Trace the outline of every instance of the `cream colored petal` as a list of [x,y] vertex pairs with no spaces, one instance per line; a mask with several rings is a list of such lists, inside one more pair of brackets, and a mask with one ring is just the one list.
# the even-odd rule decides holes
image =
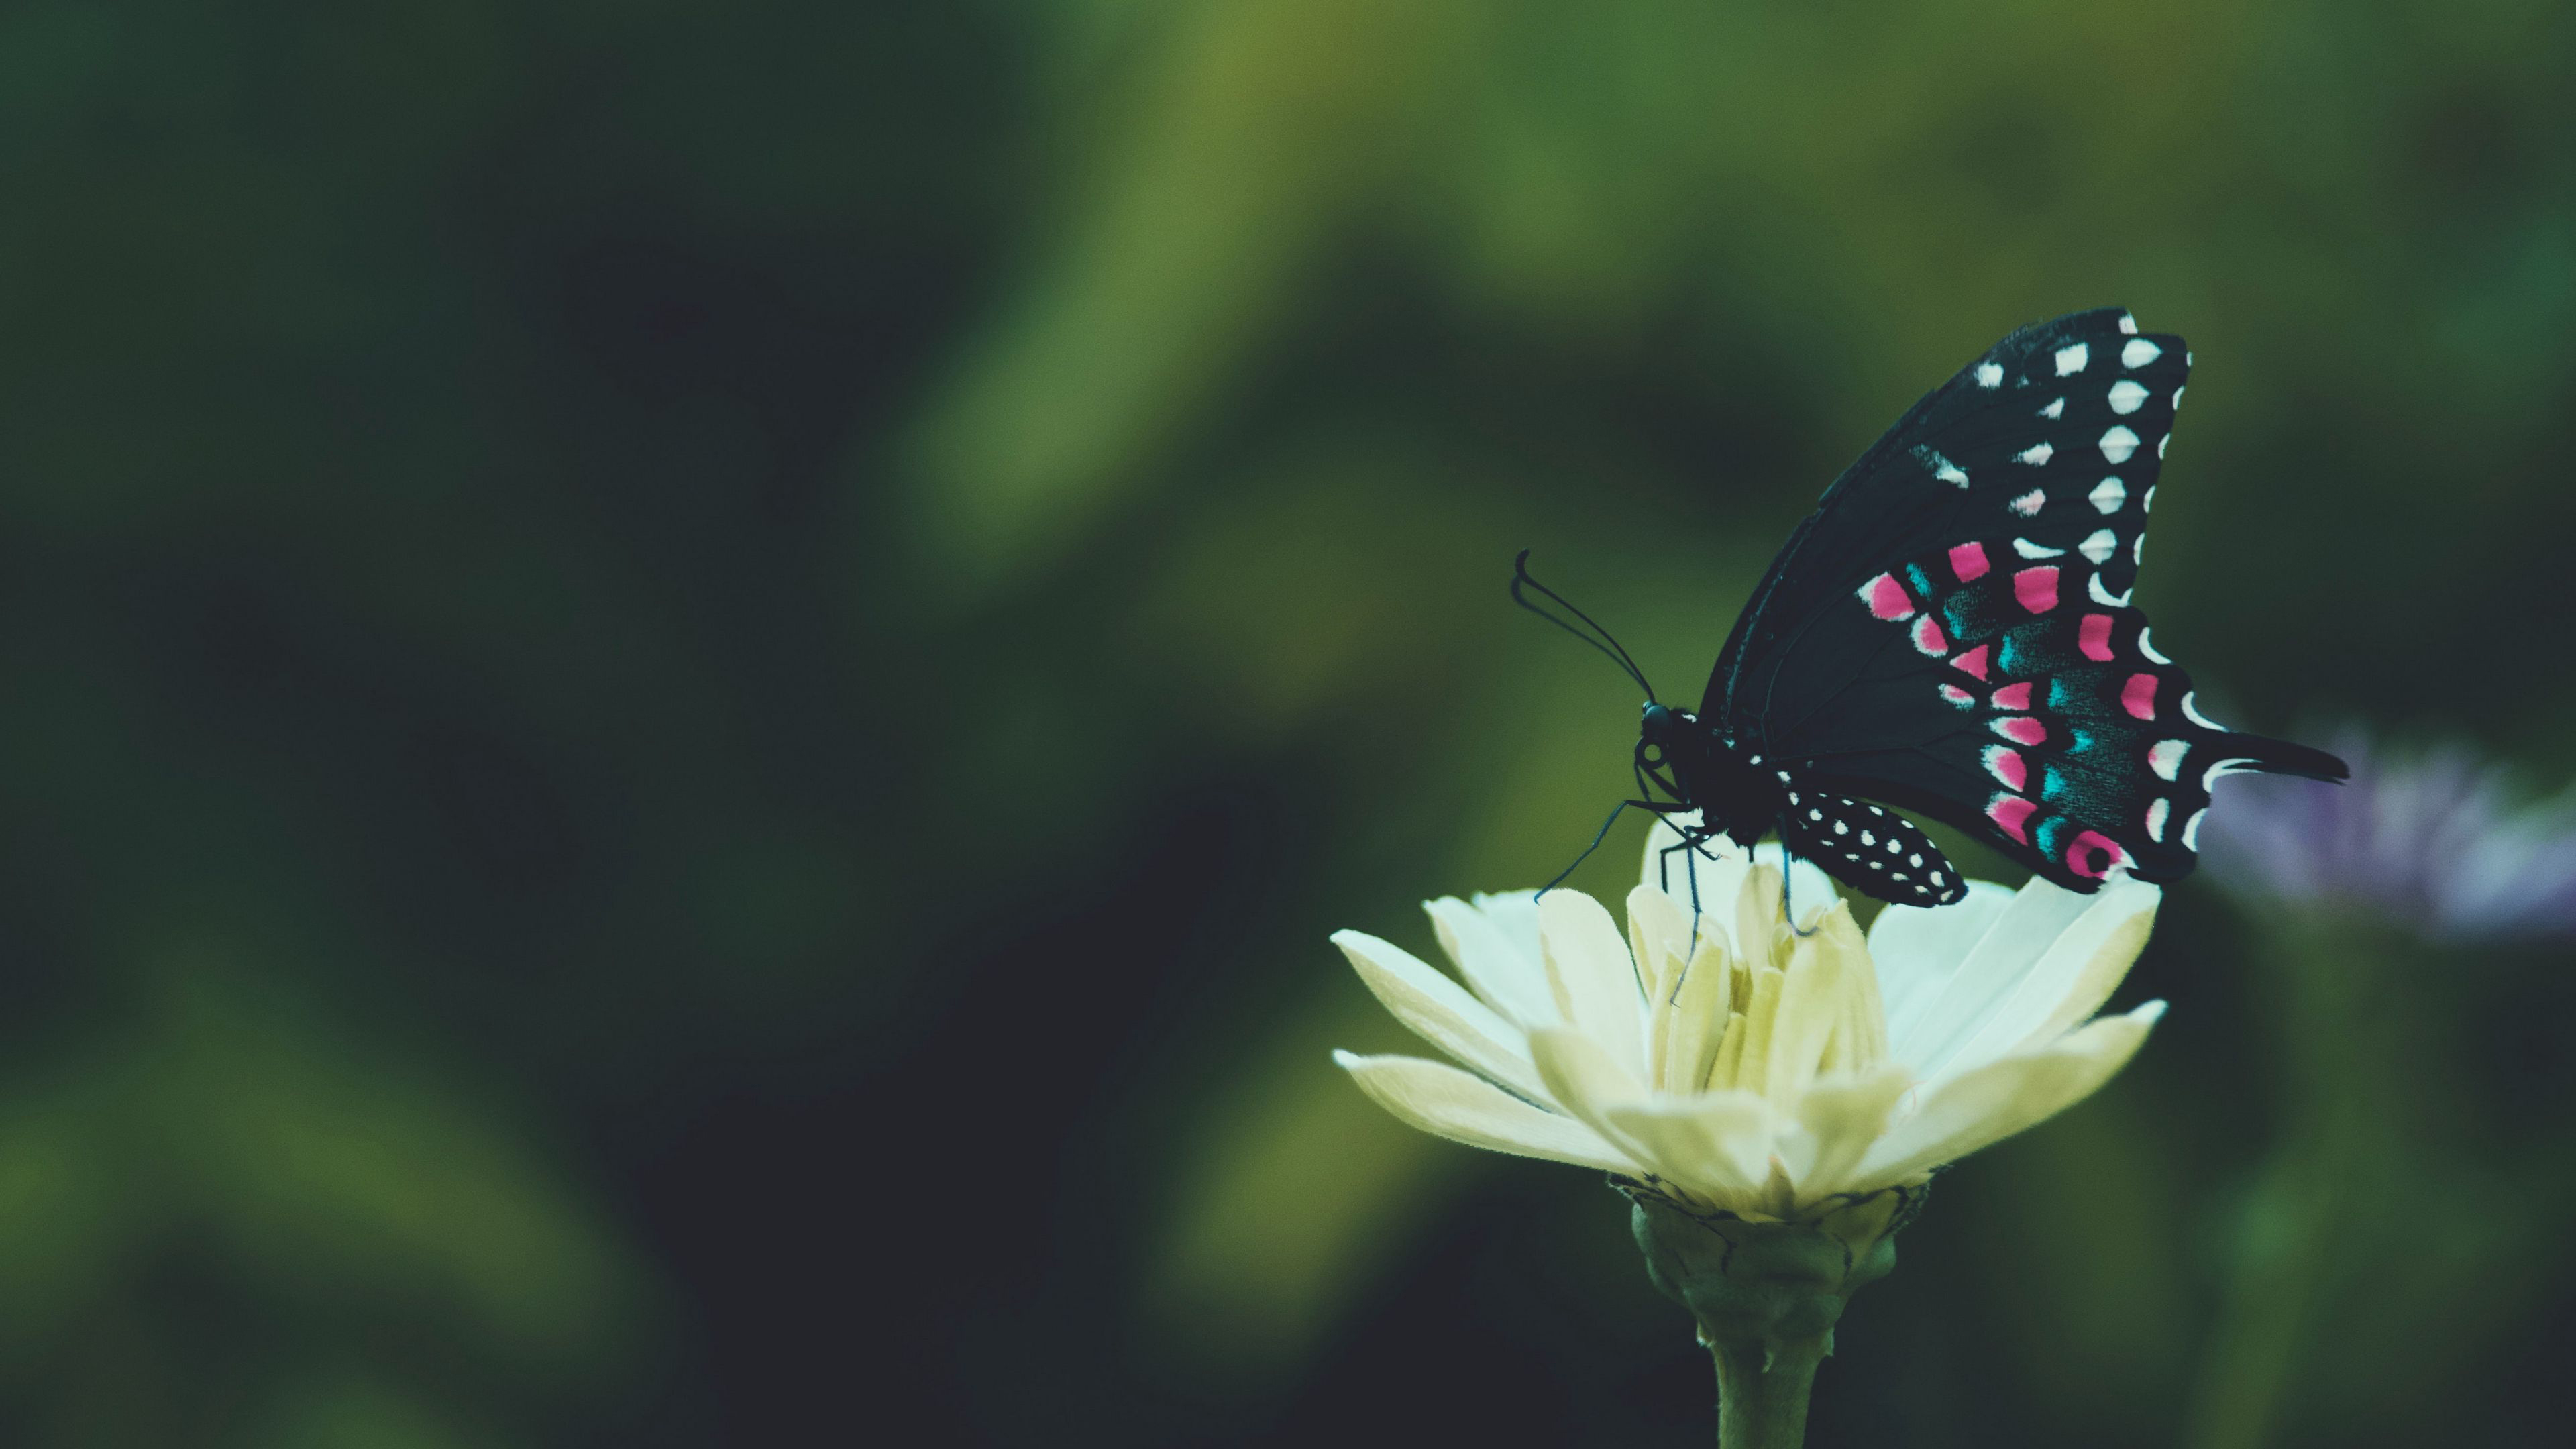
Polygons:
[[1813,1084],[1797,1106],[1798,1132],[1785,1135],[1777,1148],[1804,1202],[1813,1202],[1849,1188],[1852,1173],[1887,1129],[1892,1111],[1914,1083],[1902,1068],[1889,1064],[1865,1075],[1825,1077]]
[[1443,974],[1394,945],[1360,932],[1345,930],[1332,937],[1367,986],[1399,1021],[1459,1062],[1525,1097],[1544,1098],[1544,1090],[1528,1054],[1526,1034]]
[[1692,945],[1692,929],[1688,912],[1658,890],[1642,885],[1632,888],[1626,903],[1630,949],[1651,993],[1659,998],[1670,994],[1679,965]]
[[1931,1063],[1947,1060],[2046,957],[2049,950],[2095,899],[2067,890],[2036,877],[2020,889],[1955,968],[1920,997],[1909,1000],[1905,1012],[1889,1022],[1892,1055],[1914,1069],[1919,1080],[1929,1076]]
[[1865,942],[1846,905],[1837,901],[1810,936],[1796,940],[1767,1047],[1770,1054],[1764,1077],[1766,1096],[1783,1109],[1789,1108],[1817,1075],[1826,1044],[1845,1014],[1854,973],[1868,970]]
[[1525,947],[1505,924],[1511,917],[1482,902],[1472,905],[1451,896],[1424,903],[1443,949],[1478,996],[1523,1029],[1560,1022],[1541,960],[1534,928]]
[[1471,1146],[1629,1175],[1638,1174],[1642,1168],[1582,1123],[1523,1102],[1470,1073],[1440,1063],[1403,1056],[1362,1056],[1338,1050],[1333,1057],[1374,1100],[1395,1116],[1418,1129]]
[[1605,1106],[1644,1101],[1651,1094],[1640,1079],[1599,1043],[1586,1034],[1566,1028],[1543,1028],[1529,1034],[1530,1055],[1552,1104],[1576,1116],[1593,1120]]
[[1994,1007],[1984,1023],[1946,1058],[1920,1064],[1925,1082],[1932,1086],[2014,1052],[2043,1046],[2095,1012],[2119,985],[2147,940],[2162,893],[2156,886],[2132,880],[2122,873],[2104,885],[2089,905],[2007,998]]
[[1729,1092],[1608,1107],[1603,1115],[1621,1138],[1635,1144],[1649,1170],[1734,1210],[1762,1210],[1762,1187],[1769,1174],[1773,1117],[1769,1103],[1749,1093]]
[[2091,1017],[2119,987],[2143,949],[2161,902],[2161,888],[2137,883],[2155,895],[2135,914],[2110,920],[2101,941],[2076,971],[2073,981],[2060,996],[2054,1009],[2007,1051],[2033,1050],[2048,1044]]
[[1602,1045],[1629,1076],[1642,1080],[1645,1072],[1642,1032],[1645,997],[1623,933],[1600,904],[1581,892],[1555,889],[1538,902],[1543,955],[1557,1008],[1565,1024]]
[[2011,888],[1991,881],[1968,881],[1966,898],[1956,903],[1939,907],[1886,906],[1871,926],[1867,939],[1891,1026],[1900,1020],[1911,1021],[1919,1015],[1919,1006],[1953,975],[1970,950],[1989,930],[2017,893]]
[[1677,1092],[1695,1093],[1707,1086],[1711,1069],[1731,1009],[1732,963],[1721,941],[1704,940],[1677,986],[1668,991],[1669,1038],[1665,1047],[1664,1076],[1658,1085]]
[[1919,1111],[1900,1123],[1867,1154],[1852,1180],[1857,1191],[1904,1181],[2033,1126],[2096,1091],[2134,1055],[2165,1008],[2159,1000],[2124,1015],[2098,1019],[2039,1051],[2002,1058],[1931,1091]]

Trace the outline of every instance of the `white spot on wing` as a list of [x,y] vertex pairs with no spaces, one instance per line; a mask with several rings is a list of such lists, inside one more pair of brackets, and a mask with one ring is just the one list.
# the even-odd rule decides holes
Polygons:
[[2135,335],[2137,331],[2137,325],[2133,315],[2124,311],[2118,322],[2118,330],[2124,335]]
[[2015,461],[2034,466],[2045,465],[2054,454],[2053,444],[2042,442],[2014,456]]
[[2178,385],[2172,394],[2171,406],[2177,410],[2182,400],[2186,387]]
[[2062,417],[2065,399],[2061,396],[2039,410],[2038,415],[2046,419],[2055,420]]
[[2164,830],[2169,816],[2170,802],[2161,796],[2150,802],[2145,817],[2145,827],[2150,840],[2160,843],[2164,837]]
[[2162,665],[2173,662],[2152,646],[2150,639],[2151,630],[2142,626],[2137,643],[2141,653],[2152,662]]
[[2121,354],[2121,361],[2124,367],[2134,369],[2147,365],[2161,355],[2162,348],[2157,344],[2142,337],[2124,343]]
[[2083,540],[2078,549],[2086,559],[2098,566],[2102,563],[2116,550],[2117,536],[2107,527],[2096,531]]
[[2147,389],[2133,380],[2121,379],[2108,390],[2108,401],[2115,414],[2126,415],[2136,412],[2148,397]]
[[2106,476],[2087,496],[2089,502],[2102,514],[2114,513],[2124,504],[2126,497],[2125,484],[2117,476]]
[[2115,465],[2126,462],[2135,452],[2140,442],[2138,435],[2125,426],[2115,425],[2103,434],[2099,442],[2100,450],[2108,461]]
[[2225,774],[2243,771],[2254,763],[2250,758],[2235,757],[2222,759],[2212,764],[2203,774],[2201,785],[2203,793],[2212,792],[2216,780]]
[[2000,387],[2003,375],[2003,370],[2000,364],[1989,362],[1978,365],[1975,371],[1976,382],[1981,388],[1992,389]]
[[2113,596],[2108,590],[2101,574],[2097,572],[2088,577],[2088,594],[2095,602],[2111,607],[2123,607],[2127,605],[2134,591]]
[[2157,445],[2157,454],[2160,461],[2166,456],[2166,448],[2170,440],[2170,433],[2159,438]]
[[2195,691],[2186,691],[2183,695],[2180,704],[2181,712],[2192,722],[2205,728],[2224,732],[2226,728],[2205,716],[2197,709],[2195,701]]
[[2181,739],[2167,739],[2156,742],[2149,747],[2147,758],[2151,770],[2159,777],[2168,781],[2177,780],[2179,769],[2189,747],[2188,741]]
[[2063,556],[2065,550],[2041,546],[2025,538],[2016,537],[2013,541],[2014,550],[2021,557],[2027,559],[2043,559]]
[[2196,851],[2196,836],[2201,823],[2207,812],[2205,808],[2195,812],[2186,820],[2182,832],[2182,845],[2187,850]]
[[2084,370],[2089,360],[2089,346],[2083,343],[2077,343],[2057,350],[2055,354],[2056,375],[2065,376]]
[[1970,484],[1969,475],[1944,455],[1927,446],[1917,446],[1912,454],[1929,469],[1939,481],[1964,488]]
[[2037,515],[2043,507],[2046,497],[2044,490],[2035,489],[2011,500],[2008,506],[2014,513],[2024,517],[2032,517]]

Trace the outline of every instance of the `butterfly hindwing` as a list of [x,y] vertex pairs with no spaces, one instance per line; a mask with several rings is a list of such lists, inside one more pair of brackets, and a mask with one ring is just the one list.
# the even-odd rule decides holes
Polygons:
[[1966,887],[1952,863],[1920,829],[1900,815],[1875,805],[1822,791],[1792,777],[1789,812],[1780,826],[1789,851],[1816,863],[1844,883],[1878,898],[1922,906],[1953,903],[1965,897]]
[[[2115,865],[2151,880],[2176,880],[2193,868],[2192,841],[2213,780],[2233,768],[2341,777],[2340,761],[2296,744],[2226,731],[2198,715],[2187,674],[2153,650],[2144,616],[2131,603],[2147,512],[2190,358],[2179,338],[2138,334],[2127,312],[2108,308],[2022,329],[1935,390],[1839,479],[1772,566],[1719,660],[1701,714],[1822,796],[1906,806],[1971,831],[2059,884],[2088,891]],[[1807,820],[1791,822],[1791,846],[1831,864],[1838,839],[1813,838]],[[1835,874],[1883,899],[1907,898],[1836,869]]]

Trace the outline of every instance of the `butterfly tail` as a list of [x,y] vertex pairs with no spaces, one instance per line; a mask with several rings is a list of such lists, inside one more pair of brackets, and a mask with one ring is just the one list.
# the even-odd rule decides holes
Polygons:
[[2340,782],[2349,778],[2350,770],[2346,763],[2331,753],[2291,741],[2231,731],[2226,737],[2225,747],[2230,753],[2244,757],[2248,763],[2241,768],[2258,772],[2302,777],[2330,782]]

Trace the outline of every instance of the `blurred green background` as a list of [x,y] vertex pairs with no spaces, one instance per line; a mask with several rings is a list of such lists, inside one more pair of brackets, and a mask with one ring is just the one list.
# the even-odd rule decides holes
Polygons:
[[[946,0],[327,4],[29,0],[0,12],[0,843],[0,1441],[32,1445],[1707,1443],[1712,1385],[1680,1311],[1653,1296],[1600,1181],[1411,1135],[1340,1079],[1325,1050],[1399,1042],[1323,939],[1347,924],[1429,951],[1419,898],[1547,878],[1622,790],[1637,701],[1614,672],[1503,602],[1516,548],[1687,695],[1757,571],[1821,487],[1915,396],[2022,321],[2117,302],[2199,353],[2140,597],[2223,717],[2279,731],[2344,717],[2479,739],[2548,783],[2569,770],[2576,369],[2576,8],[2550,3],[1861,6],[1689,0]],[[2160,1446],[2183,1438],[2295,1036],[2250,913],[2198,880],[2178,889],[2129,991],[2177,1003],[2153,1049],[2100,1100],[1944,1179],[1892,1279],[1859,1299],[1819,1391],[1815,1444]],[[2549,1210],[2576,1182],[2564,950],[2421,957],[2395,1080],[2444,1105],[2434,1144],[2388,1145],[2372,1204],[2396,1230],[2314,1316],[2282,1378],[2282,1444],[2563,1443],[2576,1276]],[[1636,824],[1576,884],[1618,891]]]

